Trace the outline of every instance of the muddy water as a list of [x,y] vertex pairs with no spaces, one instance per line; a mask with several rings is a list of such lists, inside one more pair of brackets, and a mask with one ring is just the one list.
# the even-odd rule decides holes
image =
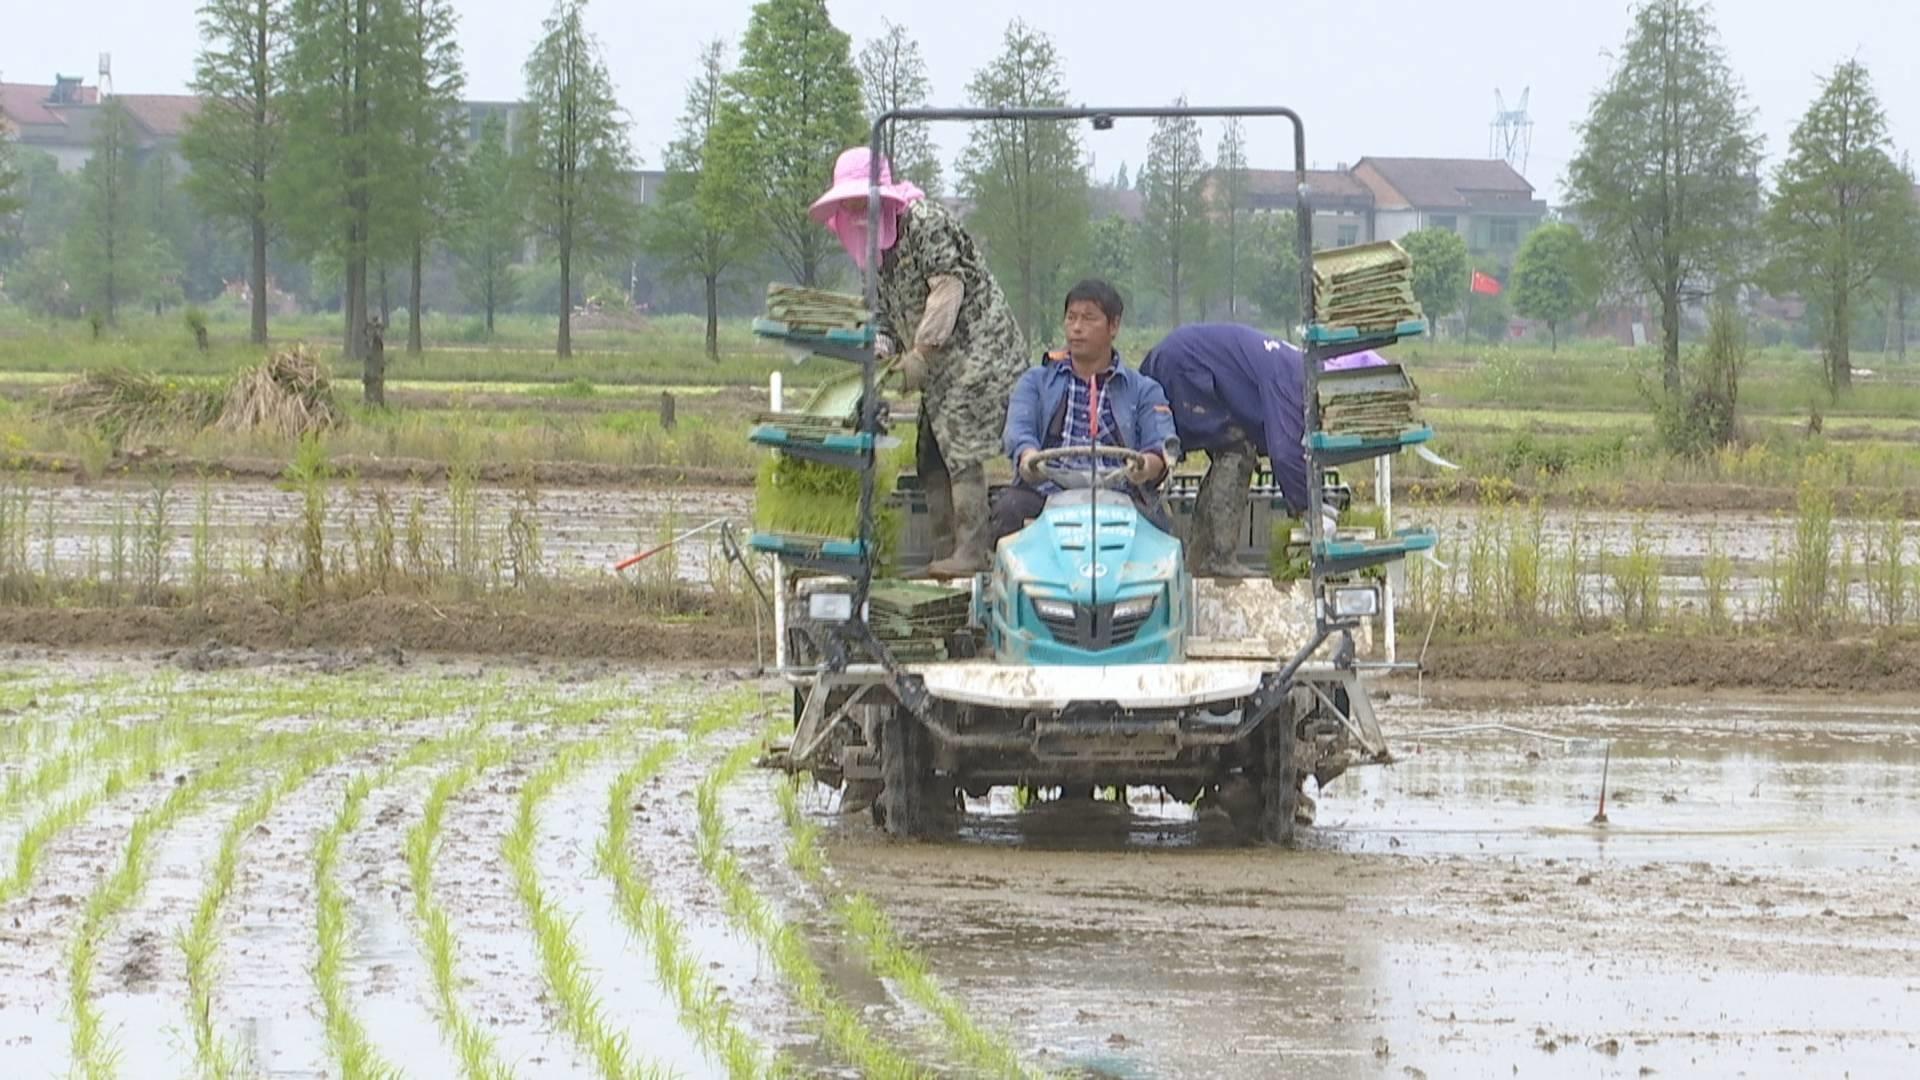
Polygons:
[[[1663,600],[1672,606],[1705,607],[1704,563],[1715,550],[1733,560],[1727,600],[1735,618],[1761,610],[1773,562],[1792,544],[1795,522],[1789,517],[1739,513],[1708,515],[1552,510],[1541,516],[1541,540],[1557,558],[1577,531],[1586,564],[1582,587],[1596,614],[1611,610],[1613,589],[1605,556],[1630,552],[1638,541],[1659,560]],[[144,531],[139,523],[152,521],[158,501],[151,482],[117,481],[85,486],[54,484],[29,487],[29,565],[44,566],[48,515],[53,515],[53,565],[68,575],[110,575],[117,522],[124,541],[124,574],[135,580],[153,534],[162,537],[168,579],[183,582],[190,574],[201,494],[198,482],[182,480],[168,491],[164,528]],[[722,517],[744,526],[751,519],[752,492],[730,489],[631,490],[554,488],[539,491],[531,513],[540,523],[544,573],[570,579],[603,577],[613,564],[677,531]],[[289,565],[297,558],[303,500],[300,493],[257,483],[211,482],[205,488],[215,570],[231,575],[258,566],[268,554]],[[455,514],[444,485],[387,488],[402,547],[410,510],[418,499],[430,553],[442,559],[452,558]],[[1401,507],[1398,524],[1433,524],[1442,534],[1439,556],[1464,575],[1467,549],[1476,526],[1490,522],[1489,512],[1477,507]],[[372,535],[375,489],[339,485],[329,495],[325,533],[330,551],[350,546],[355,521],[363,537]],[[521,496],[505,488],[477,488],[472,516],[483,563],[505,553],[507,524]],[[704,580],[715,551],[709,536],[682,546],[674,573],[688,581]],[[1867,524],[1842,518],[1834,523],[1835,552],[1850,541],[1856,568],[1863,559]],[[1909,566],[1920,563],[1920,523],[1913,523],[1906,553]],[[1857,609],[1866,610],[1867,587],[1856,581],[1849,595]],[[1525,510],[1512,509],[1503,518],[1516,530],[1527,526]]]
[[[49,515],[52,523],[54,567],[66,576],[111,574],[116,530],[121,533],[127,577],[135,579],[157,536],[172,582],[188,579],[201,509],[201,488],[197,481],[178,481],[166,492],[164,510],[153,483],[116,481],[87,485],[46,485],[27,488],[30,528],[28,564],[37,570],[45,565]],[[729,518],[744,527],[751,515],[751,492],[724,489],[612,490],[557,488],[538,491],[529,515],[539,523],[544,573],[567,578],[604,576],[623,558],[656,545],[666,536],[716,518]],[[217,571],[230,575],[258,567],[269,554],[288,565],[296,558],[304,504],[303,494],[259,483],[209,482],[205,487],[210,555]],[[387,487],[398,547],[405,547],[408,518],[417,500],[431,558],[452,559],[455,514],[445,486]],[[339,485],[329,490],[325,534],[329,552],[350,544],[355,521],[364,542],[373,537],[376,488]],[[490,562],[506,548],[505,532],[514,509],[528,510],[513,490],[476,488],[471,518],[482,561]],[[702,581],[712,549],[707,537],[680,548],[679,577]],[[145,527],[163,514],[160,529]]]
[[[1737,621],[1762,615],[1774,566],[1791,558],[1798,523],[1791,517],[1746,513],[1700,514],[1618,511],[1574,511],[1559,509],[1541,512],[1539,536],[1545,551],[1554,559],[1562,559],[1577,534],[1582,554],[1582,591],[1595,613],[1617,612],[1618,602],[1606,557],[1627,554],[1639,547],[1658,559],[1663,606],[1703,613],[1707,602],[1706,561],[1715,552],[1730,560],[1731,571],[1726,590],[1729,616]],[[1476,507],[1398,507],[1396,525],[1431,524],[1441,534],[1436,554],[1464,584],[1469,547],[1477,527],[1502,526],[1525,536],[1532,520],[1524,508],[1511,508],[1503,514]],[[1836,517],[1832,524],[1832,561],[1836,573],[1843,551],[1850,551],[1856,579],[1861,576],[1873,523]],[[1908,571],[1920,561],[1920,522],[1907,522],[1903,555]],[[1849,603],[1863,615],[1869,608],[1869,590],[1863,579],[1853,581],[1848,588]]]
[[[1382,1076],[1907,1075],[1920,1046],[1920,931],[1910,919],[1920,875],[1920,708],[1812,708],[1786,705],[1614,706],[1514,710],[1467,703],[1391,702],[1383,719],[1398,736],[1399,764],[1343,777],[1319,796],[1318,822],[1293,853],[1234,848],[1222,830],[1134,794],[1135,808],[1056,804],[1023,814],[978,805],[965,843],[937,846],[887,843],[862,822],[839,820],[829,830],[830,858],[848,885],[874,895],[947,985],[1045,1061],[1101,1075],[1155,1077],[1242,1075]],[[1608,825],[1593,825],[1605,770]],[[1494,723],[1521,731],[1456,730]]]

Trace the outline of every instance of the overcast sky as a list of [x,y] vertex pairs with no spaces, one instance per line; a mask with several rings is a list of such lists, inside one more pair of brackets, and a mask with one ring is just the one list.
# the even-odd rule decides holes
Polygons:
[[[1067,0],[1042,7],[1027,0],[829,0],[833,18],[859,44],[877,32],[883,16],[905,25],[920,40],[930,66],[937,104],[961,104],[970,74],[997,52],[1003,28],[1018,13],[1053,38],[1064,60],[1070,95],[1091,105],[1157,104],[1184,92],[1194,104],[1288,104],[1304,115],[1312,163],[1325,168],[1363,156],[1485,156],[1497,87],[1514,103],[1528,86],[1534,129],[1528,179],[1554,200],[1575,145],[1574,129],[1630,23],[1628,0]],[[1901,0],[1719,0],[1715,14],[1731,64],[1744,81],[1773,161],[1783,152],[1791,129],[1836,61],[1855,55],[1869,66],[1899,145],[1920,143],[1920,68],[1902,54],[1920,40],[1920,6]],[[196,0],[0,0],[8,8],[0,38],[0,79],[48,83],[55,72],[93,76],[99,52],[112,52],[115,87],[122,92],[183,92],[197,51]],[[697,44],[716,35],[736,44],[751,10],[747,1],[600,0],[589,9],[589,23],[602,41],[644,165],[656,168],[682,101]],[[511,100],[520,94],[522,64],[549,6],[541,0],[456,0],[471,97]],[[1145,154],[1147,130],[1126,125],[1088,140],[1103,178],[1124,160],[1134,172]],[[1274,122],[1250,130],[1253,164],[1269,168],[1290,165],[1284,127]],[[956,150],[965,137],[957,128],[941,141]],[[1205,135],[1211,157],[1219,129],[1209,124]]]

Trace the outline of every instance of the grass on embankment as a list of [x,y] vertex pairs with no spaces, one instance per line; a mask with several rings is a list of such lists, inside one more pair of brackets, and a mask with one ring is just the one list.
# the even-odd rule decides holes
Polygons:
[[[786,370],[789,383],[804,384],[831,374],[830,361],[791,366],[780,348],[755,337],[744,319],[723,323],[718,362],[705,357],[700,320],[678,317],[653,318],[636,330],[576,333],[573,357],[563,360],[555,355],[551,320],[541,333],[535,320],[507,320],[490,341],[467,324],[429,317],[423,353],[408,355],[404,328],[390,329],[386,340],[387,378],[395,380],[569,384],[577,380],[612,385],[764,385],[771,370]],[[96,341],[85,324],[23,319],[16,313],[0,319],[0,372],[77,373],[117,366],[182,377],[223,377],[261,358],[262,350],[246,342],[246,324],[214,323],[211,348],[201,352],[177,317],[128,316]],[[359,364],[342,362],[337,319],[306,316],[270,321],[270,337],[275,344],[306,340],[321,349],[344,384],[358,380]]]

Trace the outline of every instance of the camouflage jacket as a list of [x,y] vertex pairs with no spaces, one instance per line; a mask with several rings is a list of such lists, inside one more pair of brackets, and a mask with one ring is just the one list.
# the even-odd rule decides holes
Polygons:
[[877,327],[904,349],[910,343],[926,310],[931,278],[945,274],[959,279],[963,294],[954,329],[944,345],[930,353],[922,406],[949,470],[960,470],[997,456],[1012,388],[1029,364],[1017,323],[977,244],[944,207],[929,198],[913,203],[900,219],[898,240],[881,262]]

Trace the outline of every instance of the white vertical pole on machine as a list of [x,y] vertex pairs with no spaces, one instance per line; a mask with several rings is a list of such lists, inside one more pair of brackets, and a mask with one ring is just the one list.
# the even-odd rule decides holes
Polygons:
[[[1388,664],[1397,663],[1397,653],[1394,575],[1390,570],[1384,579],[1382,597],[1383,613],[1384,657]],[[1384,455],[1376,459],[1376,500],[1382,511],[1382,530],[1389,534],[1393,532],[1392,513],[1392,455]]]
[[[776,554],[773,561],[774,621],[776,670],[784,670],[788,665],[786,629],[787,602],[783,559]],[[782,372],[776,370],[771,373],[769,379],[769,400],[770,412],[782,412],[783,398]]]

